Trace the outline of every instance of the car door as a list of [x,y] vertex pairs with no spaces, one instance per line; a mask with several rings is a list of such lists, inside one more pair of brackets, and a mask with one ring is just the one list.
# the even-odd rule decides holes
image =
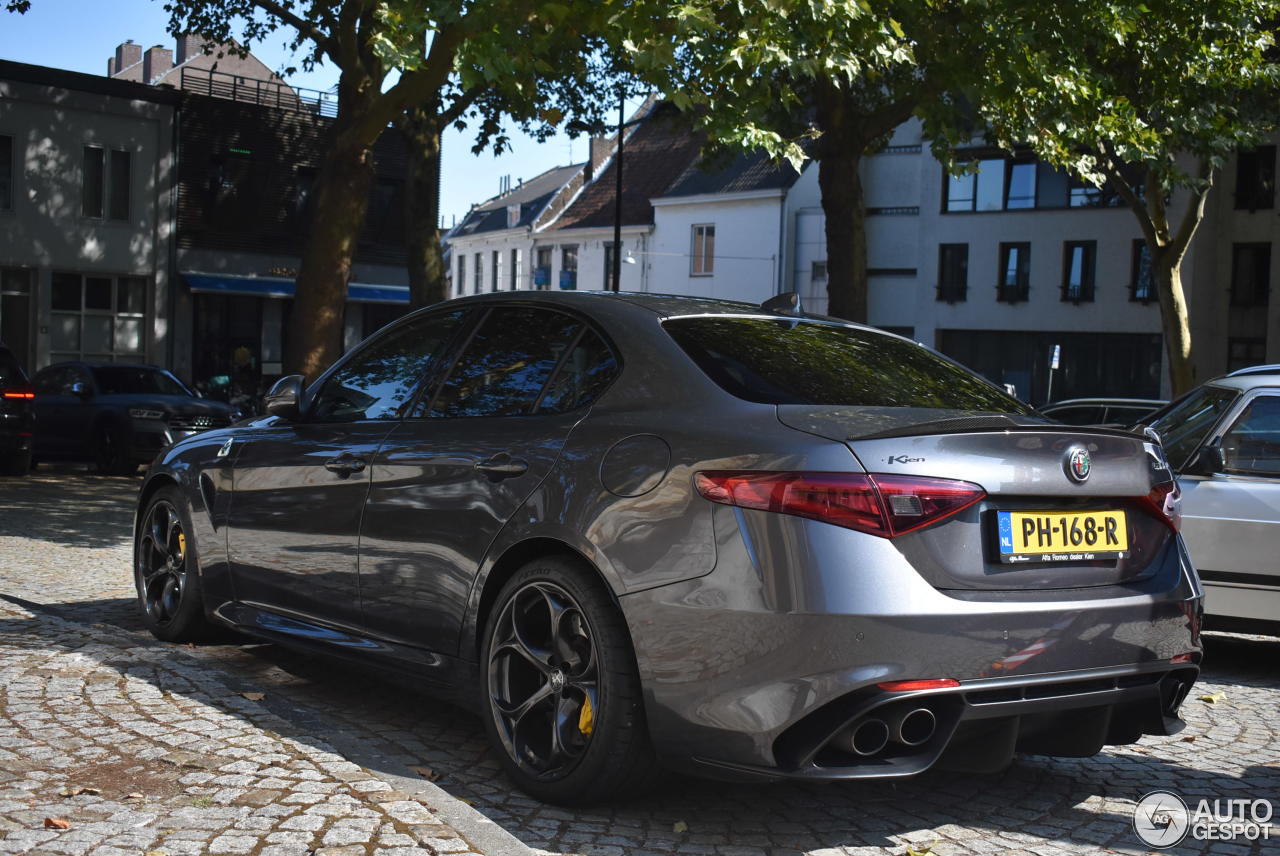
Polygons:
[[[88,435],[90,406],[85,402],[92,389],[91,380],[82,366],[68,364],[51,366],[37,373],[33,381],[36,418],[35,457],[58,458],[84,453],[88,446]],[[77,383],[83,384],[84,395],[73,391]]]
[[1280,537],[1280,390],[1259,390],[1245,397],[1220,439],[1222,471],[1209,475],[1185,475],[1180,478],[1183,494],[1183,535],[1206,588],[1206,610],[1212,615],[1273,621],[1280,617],[1280,565],[1276,560]]
[[617,363],[604,339],[583,320],[548,309],[513,306],[492,309],[481,321],[448,374],[413,417],[396,426],[378,452],[362,528],[360,569],[362,600],[368,624],[384,639],[449,654],[456,652],[460,625],[476,571],[495,536],[552,468],[569,433],[589,404],[614,375]]
[[236,452],[228,541],[232,578],[237,600],[343,627],[360,626],[357,552],[360,516],[368,492],[373,455],[410,404],[435,355],[452,332],[462,314],[458,311],[410,319],[383,331],[321,378],[300,419],[293,421],[276,419],[235,435]]

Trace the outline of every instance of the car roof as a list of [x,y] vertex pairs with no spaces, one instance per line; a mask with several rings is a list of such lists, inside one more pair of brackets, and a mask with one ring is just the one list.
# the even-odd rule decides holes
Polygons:
[[1165,400],[1158,399],[1119,398],[1079,398],[1058,401],[1046,404],[1041,407],[1042,411],[1067,407],[1082,406],[1146,406],[1157,407],[1169,403]]

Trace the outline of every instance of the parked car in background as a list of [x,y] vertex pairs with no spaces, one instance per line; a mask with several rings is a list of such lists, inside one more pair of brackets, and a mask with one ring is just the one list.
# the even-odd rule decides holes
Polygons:
[[100,472],[119,475],[133,474],[141,464],[150,462],[160,450],[174,441],[209,429],[228,427],[238,415],[228,404],[200,399],[170,372],[155,366],[112,363],[62,362],[41,369],[33,379],[36,413],[39,423],[34,452],[36,460],[93,461]]
[[760,305],[628,293],[520,292],[455,299],[411,314],[379,331],[304,390],[298,375],[281,379],[265,399],[268,416],[180,441],[156,460],[138,497],[134,575],[142,621],[161,640],[191,640],[218,624],[302,649],[381,661],[480,710],[495,753],[517,786],[546,801],[573,803],[613,799],[651,780],[658,759],[685,770],[732,779],[844,779],[914,775],[936,764],[989,771],[1010,764],[1015,750],[1076,757],[1182,728],[1178,707],[1198,676],[1200,588],[1177,531],[1174,479],[1156,443],[1126,431],[1053,425],[997,387],[925,347],[875,328],[798,314],[784,295]]
[[1039,408],[1041,413],[1061,423],[1071,425],[1098,425],[1127,426],[1138,422],[1169,402],[1163,400],[1115,398],[1080,398],[1053,402]]
[[1200,385],[1148,419],[1146,423],[1158,433],[1181,486],[1184,537],[1206,589],[1206,627],[1280,635],[1280,365],[1247,368]]
[[0,342],[0,475],[25,476],[30,469],[33,434],[35,428],[34,393],[26,374],[12,352]]

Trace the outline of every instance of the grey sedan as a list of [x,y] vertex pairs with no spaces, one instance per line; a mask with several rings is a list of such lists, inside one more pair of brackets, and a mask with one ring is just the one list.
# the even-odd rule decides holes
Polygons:
[[1176,529],[1178,492],[1158,444],[1125,431],[1052,425],[1000,389],[926,348],[873,328],[801,314],[787,295],[759,305],[636,294],[516,293],[468,297],[419,311],[378,332],[305,389],[299,377],[284,378],[267,398],[268,417],[177,442],[150,469],[138,502],[134,574],[143,621],[162,640],[198,639],[215,626],[388,668],[477,710],[512,781],[543,800],[570,803],[612,799],[650,784],[664,765],[722,779],[844,779],[914,775],[936,764],[981,771],[1006,766],[1016,751],[1078,756],[1180,729],[1179,706],[1199,674],[1201,587]]

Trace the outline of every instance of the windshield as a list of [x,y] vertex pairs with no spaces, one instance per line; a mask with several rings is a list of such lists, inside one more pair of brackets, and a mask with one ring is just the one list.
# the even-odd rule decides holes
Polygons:
[[1032,409],[976,375],[920,345],[872,329],[783,319],[776,320],[725,316],[671,319],[663,327],[711,379],[731,394],[749,401],[774,404],[843,405],[874,407],[907,407],[1036,415]]
[[1161,439],[1167,458],[1175,470],[1181,470],[1212,427],[1239,395],[1238,391],[1210,386],[1204,386],[1193,391],[1156,414],[1145,423],[1157,431]]
[[92,368],[94,379],[100,393],[104,395],[121,394],[157,394],[190,397],[191,393],[174,377],[165,371],[153,368],[133,366],[110,366]]

